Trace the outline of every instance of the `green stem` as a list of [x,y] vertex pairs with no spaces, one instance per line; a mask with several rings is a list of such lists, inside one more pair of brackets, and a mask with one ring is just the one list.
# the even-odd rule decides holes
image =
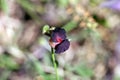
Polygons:
[[51,48],[52,58],[54,67],[56,74],[56,80],[59,80],[58,74],[57,67],[55,60],[55,55],[54,50],[55,49]]

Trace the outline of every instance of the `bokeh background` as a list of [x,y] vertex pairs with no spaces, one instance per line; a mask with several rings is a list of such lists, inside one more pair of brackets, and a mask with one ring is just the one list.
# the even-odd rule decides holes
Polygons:
[[56,54],[56,63],[57,63],[60,80],[120,80],[120,0],[0,0],[0,80],[56,80],[55,73],[52,61],[50,48],[49,43],[49,38],[42,33],[44,25],[48,25],[51,27],[62,27],[67,31],[67,35],[70,40],[71,45],[69,49],[65,52],[60,54]]

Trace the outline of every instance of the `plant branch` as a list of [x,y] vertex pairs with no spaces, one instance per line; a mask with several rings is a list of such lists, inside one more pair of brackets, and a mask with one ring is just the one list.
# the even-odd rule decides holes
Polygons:
[[56,80],[59,80],[58,71],[57,70],[57,66],[55,60],[55,55],[54,50],[55,49],[51,48],[52,58],[54,67],[56,74]]

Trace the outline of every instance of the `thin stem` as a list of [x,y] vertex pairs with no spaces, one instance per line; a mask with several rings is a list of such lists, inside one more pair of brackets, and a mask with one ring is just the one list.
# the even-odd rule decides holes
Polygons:
[[58,71],[57,70],[57,66],[55,60],[55,55],[54,50],[55,49],[51,48],[52,58],[54,67],[56,74],[56,80],[59,80]]

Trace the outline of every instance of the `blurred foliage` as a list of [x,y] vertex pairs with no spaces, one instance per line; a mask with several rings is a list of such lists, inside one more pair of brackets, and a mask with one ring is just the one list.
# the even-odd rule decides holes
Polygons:
[[40,20],[38,16],[35,12],[36,12],[35,9],[35,5],[33,4],[28,0],[17,0],[17,2],[24,8],[22,9],[26,9],[24,10],[33,18],[31,19],[35,19],[33,20],[37,22],[35,23],[40,23],[38,21]]
[[56,1],[58,5],[59,6],[64,8],[67,7],[67,6],[69,2],[69,0],[56,0]]
[[6,69],[7,70],[3,70],[5,71],[0,75],[0,79],[3,80],[7,80],[11,73],[11,71]]
[[7,15],[9,12],[7,0],[0,0],[0,7]]
[[10,69],[18,69],[19,67],[19,66],[15,61],[14,59],[13,61],[13,58],[3,54],[4,55],[0,55],[0,66],[1,68]]
[[85,65],[77,65],[77,66],[73,68],[73,72],[74,71],[78,74],[83,77],[92,77],[93,75],[93,70],[88,67]]
[[90,4],[93,6],[95,6],[99,4],[102,0],[90,0]]
[[93,18],[100,24],[106,27],[108,26],[107,21],[106,22],[105,18],[97,16],[96,14],[93,14]]
[[65,25],[62,27],[68,32],[72,30],[77,27],[77,23],[79,22],[71,21],[69,22]]

